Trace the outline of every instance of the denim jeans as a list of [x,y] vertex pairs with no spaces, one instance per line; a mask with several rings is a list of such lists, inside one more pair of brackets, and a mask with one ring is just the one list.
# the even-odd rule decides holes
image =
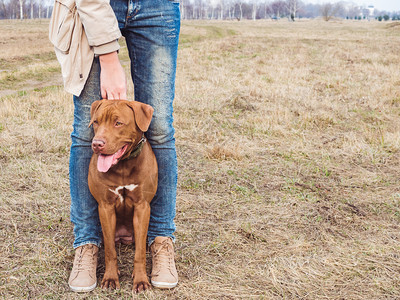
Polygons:
[[[151,144],[157,160],[159,172],[157,193],[151,203],[151,213],[148,234],[148,241],[150,245],[157,236],[168,236],[174,240],[175,222],[174,224],[177,181],[177,165],[173,121],[173,102],[175,90],[175,82],[177,51],[180,26],[179,2],[171,0],[111,0],[110,2],[118,21],[120,29],[126,41],[131,61],[131,74],[134,85],[135,100],[150,104],[154,109],[153,118],[149,129],[146,133],[146,137]],[[74,225],[74,248],[90,243],[99,246],[101,242],[101,228],[97,208],[97,203],[90,193],[87,181],[89,161],[92,155],[91,144],[94,132],[88,126],[90,119],[90,108],[93,101],[101,99],[100,86],[100,64],[96,57],[84,89],[79,97],[74,96],[74,117],[70,158],[71,221]]]

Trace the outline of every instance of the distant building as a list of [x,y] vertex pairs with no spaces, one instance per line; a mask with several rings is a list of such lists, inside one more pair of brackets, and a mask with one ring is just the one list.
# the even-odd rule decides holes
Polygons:
[[374,13],[375,9],[373,5],[369,5],[368,8],[369,12],[369,16],[372,16],[370,17],[374,16]]
[[374,18],[374,15],[375,9],[373,5],[369,5],[367,9],[368,9],[369,13],[367,17],[369,19]]
[[360,16],[364,19],[370,20],[374,18],[374,15],[375,9],[373,5],[369,5],[368,7],[362,6],[359,7],[359,16]]

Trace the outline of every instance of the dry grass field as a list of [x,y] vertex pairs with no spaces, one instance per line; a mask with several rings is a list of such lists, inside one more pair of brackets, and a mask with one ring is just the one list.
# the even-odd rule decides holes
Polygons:
[[[135,297],[145,299],[400,299],[400,61],[399,57],[400,23],[387,22],[319,21],[303,21],[291,23],[283,20],[278,22],[264,21],[182,22],[176,87],[175,120],[179,167],[176,246],[180,284],[172,291],[152,290]],[[47,36],[47,21],[0,21],[0,198],[0,299],[131,299],[132,246],[117,247],[121,269],[121,290],[105,291],[98,288],[89,294],[78,295],[69,291],[67,281],[73,258],[72,227],[69,218],[68,161],[73,108],[71,98],[61,87],[60,71]],[[122,40],[121,57],[128,73],[129,64],[126,49]],[[100,279],[104,270],[104,251],[97,274]]]

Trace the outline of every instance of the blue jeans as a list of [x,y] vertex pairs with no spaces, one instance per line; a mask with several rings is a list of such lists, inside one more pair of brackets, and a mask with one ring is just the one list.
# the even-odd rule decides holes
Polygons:
[[[131,62],[131,74],[134,85],[135,100],[150,104],[154,109],[154,115],[149,129],[146,136],[151,144],[157,160],[159,172],[157,193],[151,203],[151,214],[148,235],[148,241],[150,245],[158,235],[170,237],[174,240],[175,222],[174,224],[177,181],[177,161],[175,145],[173,121],[173,109],[172,105],[175,92],[175,80],[177,53],[180,25],[179,3],[172,0],[111,0],[110,3],[115,13],[122,33],[126,40]],[[71,221],[74,225],[74,248],[90,243],[99,246],[101,242],[101,229],[97,207],[97,203],[90,193],[87,181],[89,161],[92,155],[91,144],[94,132],[88,126],[90,119],[90,108],[93,101],[101,99],[100,88],[100,65],[97,57],[93,63],[92,68],[84,89],[79,97],[74,96],[74,117],[70,158]]]

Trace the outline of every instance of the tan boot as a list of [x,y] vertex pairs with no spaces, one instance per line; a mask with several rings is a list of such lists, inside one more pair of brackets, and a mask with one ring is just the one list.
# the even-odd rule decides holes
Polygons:
[[97,283],[96,272],[98,256],[98,247],[92,244],[87,244],[76,249],[74,261],[72,270],[69,279],[68,284],[72,291],[77,292],[89,292],[95,289]]
[[152,256],[152,265],[151,282],[154,287],[164,289],[169,289],[173,288],[177,285],[178,281],[178,276],[175,265],[175,260],[174,249],[172,240],[168,237],[157,237],[151,245],[150,249]]

